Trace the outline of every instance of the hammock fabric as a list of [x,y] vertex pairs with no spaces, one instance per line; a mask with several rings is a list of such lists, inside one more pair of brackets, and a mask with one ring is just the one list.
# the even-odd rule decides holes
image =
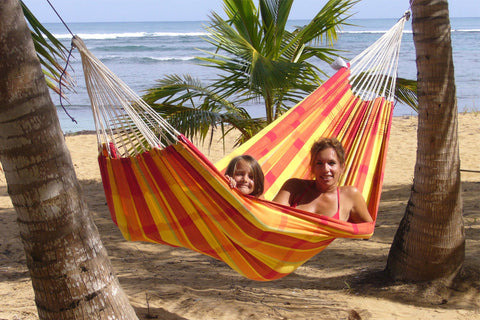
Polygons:
[[[151,242],[188,248],[226,262],[233,269],[248,278],[263,281],[273,280],[286,276],[322,250],[337,237],[367,239],[373,234],[375,222],[354,224],[243,195],[231,189],[222,172],[231,158],[239,154],[250,154],[259,160],[266,177],[266,199],[272,198],[287,178],[294,177],[308,177],[309,149],[313,141],[322,136],[336,136],[345,146],[347,157],[344,184],[354,185],[362,191],[374,220],[378,210],[393,106],[391,98],[381,96],[370,99],[361,98],[366,88],[354,93],[351,87],[352,74],[350,67],[343,67],[318,89],[287,113],[233,153],[214,165],[190,142],[153,111],[88,51],[80,39],[74,38],[73,43],[80,51],[96,124],[100,150],[99,161],[102,179],[111,216],[127,240]],[[395,47],[389,57],[397,60],[403,24],[401,20],[391,31],[382,37],[386,41],[396,40]],[[367,67],[371,75],[379,72],[372,71],[372,67]],[[375,65],[385,64],[373,59]],[[364,74],[363,68],[356,74]],[[393,81],[385,81],[394,87]]]

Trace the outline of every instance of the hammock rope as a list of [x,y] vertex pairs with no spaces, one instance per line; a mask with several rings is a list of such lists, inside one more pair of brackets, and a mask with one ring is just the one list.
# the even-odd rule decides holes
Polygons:
[[75,35],[72,40],[72,45],[78,49],[81,55],[87,90],[91,103],[99,146],[112,145],[106,151],[112,156],[110,152],[114,149],[120,151],[120,155],[125,157],[134,156],[156,147],[164,148],[168,145],[175,144],[180,133],[156,112],[116,75],[88,50],[83,40]]
[[375,222],[355,224],[246,196],[231,188],[223,173],[229,161],[238,154],[250,154],[258,160],[265,174],[265,199],[271,199],[286,180],[292,177],[309,178],[309,151],[311,144],[321,136],[336,136],[343,144],[346,151],[346,169],[341,183],[355,186],[362,191],[373,219],[376,219],[379,204],[391,124],[396,71],[405,15],[392,29],[348,64],[337,60],[339,70],[326,82],[306,98],[229,155],[214,165],[189,141],[172,127],[93,55],[88,50],[81,39],[74,37],[72,43],[80,52],[97,131],[100,170],[111,217],[127,240],[151,242],[188,248],[223,261],[233,269],[248,278],[261,281],[273,280],[286,276],[322,250],[336,238],[368,239],[373,233]]
[[[396,81],[396,71],[398,67],[400,48],[405,22],[410,18],[410,11],[407,11],[402,18],[397,21],[397,23],[373,44],[350,61],[352,74],[351,81],[361,83],[354,92],[363,100],[371,100],[375,92],[380,92],[379,90],[383,88],[380,95],[385,96],[387,100],[394,101],[394,96]],[[366,86],[370,88],[364,91],[370,94],[368,96],[360,94]],[[392,80],[389,85],[384,84],[389,78]]]

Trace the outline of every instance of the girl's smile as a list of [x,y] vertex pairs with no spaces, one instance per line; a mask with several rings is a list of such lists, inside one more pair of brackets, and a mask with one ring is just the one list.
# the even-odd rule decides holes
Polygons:
[[253,175],[251,171],[251,168],[249,164],[243,160],[239,160],[235,167],[235,171],[233,175],[233,179],[235,180],[237,189],[244,194],[251,194],[254,190],[254,184]]

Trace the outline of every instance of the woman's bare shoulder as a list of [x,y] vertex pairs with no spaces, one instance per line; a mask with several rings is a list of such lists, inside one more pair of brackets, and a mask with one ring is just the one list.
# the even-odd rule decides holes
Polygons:
[[351,186],[349,185],[347,186],[341,186],[340,189],[342,192],[343,193],[352,195],[360,192],[355,186]]
[[352,186],[345,186],[341,188],[342,197],[341,195],[342,203],[346,203],[352,206],[350,213],[349,221],[356,223],[365,222],[369,222],[373,221],[373,220],[368,210],[367,205],[364,198],[362,194],[356,187]]
[[345,198],[355,199],[359,198],[363,198],[363,196],[361,192],[354,186],[341,186],[340,189],[341,195]]

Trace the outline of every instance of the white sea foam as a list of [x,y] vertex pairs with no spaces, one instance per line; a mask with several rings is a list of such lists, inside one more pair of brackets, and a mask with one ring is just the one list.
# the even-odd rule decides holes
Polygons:
[[[97,40],[127,38],[133,38],[156,37],[198,37],[207,35],[209,33],[201,32],[156,32],[152,33],[144,32],[127,32],[123,33],[78,33],[77,35],[81,38],[85,40]],[[70,34],[53,34],[56,38],[61,40],[73,38]]]

